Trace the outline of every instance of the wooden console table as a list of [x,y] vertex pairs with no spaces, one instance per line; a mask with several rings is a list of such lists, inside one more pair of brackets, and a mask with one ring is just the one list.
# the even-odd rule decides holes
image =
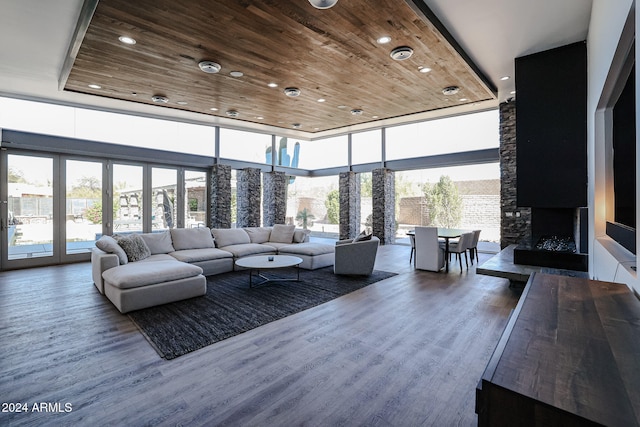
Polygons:
[[528,282],[478,385],[476,399],[479,426],[574,426],[581,425],[640,426],[640,302],[626,285],[591,280],[583,278],[533,273]]

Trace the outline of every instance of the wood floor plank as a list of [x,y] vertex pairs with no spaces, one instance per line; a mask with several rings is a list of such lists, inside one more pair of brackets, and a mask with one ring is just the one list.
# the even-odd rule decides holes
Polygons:
[[[276,425],[379,425],[384,426],[475,425],[475,387],[518,298],[518,293],[508,287],[508,280],[475,274],[475,265],[462,271],[453,267],[448,274],[414,270],[409,261],[409,246],[381,245],[375,267],[400,274],[335,300],[169,361],[161,359],[126,315],[122,315],[93,287],[89,263],[0,272],[0,394],[3,402],[70,402],[74,409],[67,413],[0,413],[0,425],[22,426],[59,425],[234,425],[253,426]],[[480,264],[491,255],[480,253]]]

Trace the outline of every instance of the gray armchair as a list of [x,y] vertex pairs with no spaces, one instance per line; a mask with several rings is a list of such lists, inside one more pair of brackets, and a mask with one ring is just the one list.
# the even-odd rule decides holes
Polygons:
[[354,242],[350,239],[336,242],[335,250],[334,273],[344,275],[369,275],[373,272],[379,241],[378,237],[372,236],[370,240],[365,240]]

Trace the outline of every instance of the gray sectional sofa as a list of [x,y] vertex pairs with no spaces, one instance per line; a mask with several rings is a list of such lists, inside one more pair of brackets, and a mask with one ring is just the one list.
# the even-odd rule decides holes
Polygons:
[[235,260],[242,257],[266,254],[285,254],[299,256],[303,261],[299,267],[306,269],[315,269],[333,265],[334,259],[334,246],[309,241],[308,231],[285,225],[275,225],[271,227],[253,227],[230,229],[211,229],[204,227],[189,229],[173,229],[158,233],[144,233],[119,236],[101,236],[92,252],[92,274],[95,286],[103,294],[123,313],[170,302],[204,295],[206,291],[206,276],[232,271],[235,267]]

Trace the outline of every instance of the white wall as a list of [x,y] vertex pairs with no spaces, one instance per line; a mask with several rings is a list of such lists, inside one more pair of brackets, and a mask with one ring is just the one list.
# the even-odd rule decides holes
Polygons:
[[[634,0],[619,0],[615,2],[608,0],[594,0],[587,42],[588,50],[588,89],[587,122],[589,173],[589,189],[590,227],[589,269],[591,276],[595,279],[625,283],[640,294],[640,285],[636,274],[630,267],[636,264],[636,256],[608,238],[605,233],[605,225],[607,217],[607,205],[611,206],[611,191],[607,191],[607,185],[611,182],[606,180],[607,169],[606,164],[611,155],[605,144],[605,130],[604,123],[607,118],[605,112],[598,110],[598,105],[606,88],[607,76],[614,61],[614,56],[627,18],[632,11],[637,15]],[[636,196],[638,202],[640,197]]]

